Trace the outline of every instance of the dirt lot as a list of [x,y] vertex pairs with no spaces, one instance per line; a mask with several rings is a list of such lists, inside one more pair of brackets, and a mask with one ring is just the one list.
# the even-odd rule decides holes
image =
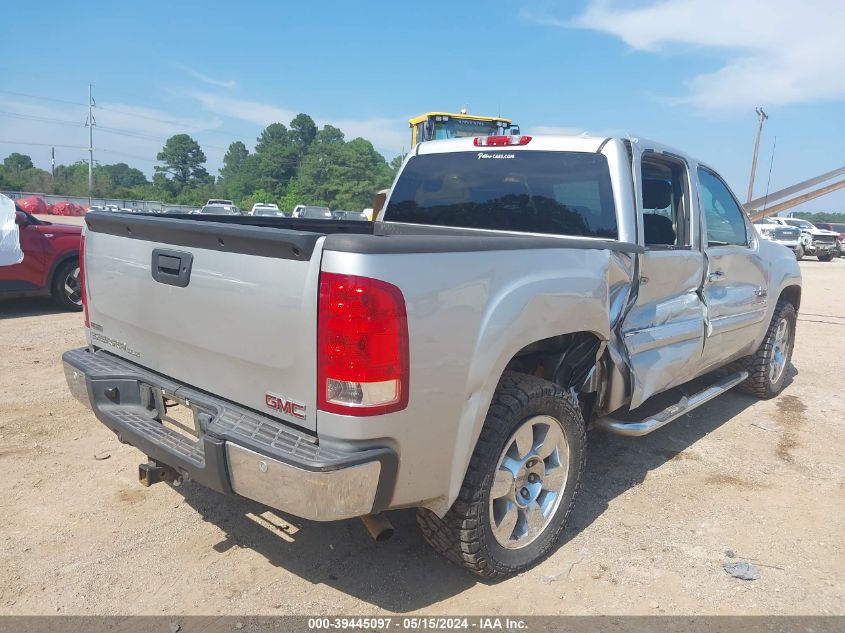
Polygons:
[[[80,315],[56,312],[48,301],[0,302],[0,570],[0,614],[370,614],[379,612],[473,614],[845,614],[845,435],[842,416],[845,381],[845,304],[842,299],[845,259],[826,264],[812,260],[801,263],[806,282],[790,385],[778,399],[764,402],[731,393],[648,437],[632,440],[594,432],[585,486],[562,545],[550,559],[519,577],[487,584],[446,563],[429,550],[415,526],[413,512],[392,513],[398,534],[389,543],[374,544],[358,520],[329,524],[312,523],[269,511],[256,503],[225,497],[195,486],[141,488],[136,479],[141,453],[121,444],[67,393],[59,360],[61,351],[84,344]],[[727,549],[759,566],[761,578],[752,582],[734,579],[722,571]]]

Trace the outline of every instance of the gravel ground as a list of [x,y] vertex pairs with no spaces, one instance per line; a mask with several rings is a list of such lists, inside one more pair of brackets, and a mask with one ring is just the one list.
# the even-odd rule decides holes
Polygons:
[[[0,301],[0,570],[0,614],[372,614],[385,612],[447,614],[845,614],[845,473],[842,411],[845,380],[845,309],[838,299],[845,273],[845,259],[826,263],[804,261],[805,289],[789,386],[779,398],[763,402],[732,392],[651,435],[637,440],[592,433],[586,483],[562,544],[551,558],[523,575],[496,583],[484,583],[441,560],[425,544],[409,511],[391,513],[398,534],[388,543],[374,544],[360,522],[312,523],[195,486],[142,488],[136,480],[141,453],[121,444],[67,393],[59,354],[84,344],[80,315],[57,312],[47,300]],[[754,562],[761,574],[757,581],[743,581],[730,577],[722,567],[727,560]]]

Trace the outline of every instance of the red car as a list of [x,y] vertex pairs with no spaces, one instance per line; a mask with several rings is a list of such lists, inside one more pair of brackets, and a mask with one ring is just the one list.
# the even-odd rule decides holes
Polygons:
[[40,220],[16,206],[16,220],[19,230],[19,239],[24,258],[21,263],[9,266],[0,266],[0,298],[45,295],[51,295],[59,305],[69,310],[78,311],[82,309],[79,257],[82,228],[78,226],[58,224]]

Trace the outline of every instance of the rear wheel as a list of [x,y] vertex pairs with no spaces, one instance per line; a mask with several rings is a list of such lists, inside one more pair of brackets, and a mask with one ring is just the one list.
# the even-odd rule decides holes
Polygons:
[[772,320],[762,343],[754,354],[739,361],[739,368],[749,371],[749,377],[738,386],[740,390],[763,399],[772,398],[781,392],[785,383],[786,371],[791,359],[794,345],[797,317],[794,306],[788,301],[780,300],[777,304]]
[[82,310],[81,280],[78,260],[74,259],[66,262],[61,265],[56,272],[53,281],[52,292],[52,296],[55,302],[65,309],[73,311],[78,311]]
[[457,500],[442,519],[427,509],[418,509],[418,523],[427,541],[447,559],[482,577],[502,577],[523,571],[548,555],[557,543],[575,499],[586,460],[586,433],[577,398],[553,383],[528,375],[506,372],[498,386]]
[[829,253],[824,255],[819,255],[817,256],[819,261],[824,262],[831,262],[834,256],[832,253]]

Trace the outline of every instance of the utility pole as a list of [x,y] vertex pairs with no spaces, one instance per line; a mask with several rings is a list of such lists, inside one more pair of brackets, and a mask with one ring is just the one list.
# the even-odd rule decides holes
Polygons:
[[92,84],[89,82],[88,91],[88,116],[86,121],[86,125],[89,130],[89,144],[88,148],[89,156],[88,184],[89,202],[92,195],[93,189],[93,128],[96,123],[93,114],[93,107],[96,105],[93,99],[92,92]]
[[761,107],[754,109],[758,116],[758,126],[755,143],[752,164],[747,199],[746,203],[752,200],[754,182],[755,178],[758,155],[759,147],[763,125],[768,116]]

